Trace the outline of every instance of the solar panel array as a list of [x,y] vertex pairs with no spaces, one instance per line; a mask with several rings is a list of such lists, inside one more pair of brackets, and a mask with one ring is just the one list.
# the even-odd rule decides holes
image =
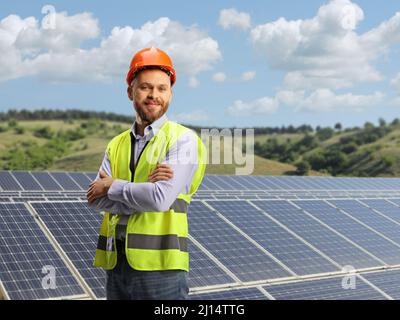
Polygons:
[[[400,299],[400,286],[396,285],[400,279],[400,179],[392,178],[273,177],[261,176],[211,176],[206,176],[189,208],[189,240],[190,262],[189,283],[192,299]],[[105,298],[105,275],[103,270],[92,267],[99,226],[103,216],[86,204],[85,192],[90,182],[96,177],[96,173],[0,171],[0,295],[7,299],[85,298],[90,299]],[[46,277],[46,266],[55,268],[56,289],[43,289],[43,282]]]

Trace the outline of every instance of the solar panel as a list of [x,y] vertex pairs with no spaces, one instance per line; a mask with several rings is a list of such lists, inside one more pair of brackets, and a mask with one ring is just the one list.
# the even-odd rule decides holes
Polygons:
[[343,267],[349,265],[355,268],[369,268],[382,265],[382,262],[372,257],[336,233],[307,215],[297,208],[292,205],[287,201],[283,200],[259,201],[255,199],[252,203],[272,217],[277,220],[316,248],[331,259]]
[[[395,242],[400,245],[400,224],[395,224],[391,221],[373,211],[355,200],[330,200],[329,202],[348,213],[353,217],[357,219],[366,225],[372,228],[384,236]],[[400,213],[400,207],[399,209],[399,215]]]
[[12,173],[15,178],[23,188],[25,190],[43,190],[43,189],[30,173],[25,171],[15,171]]
[[400,245],[397,245],[389,241],[377,233],[361,224],[324,202],[317,200],[313,201],[304,200],[306,201],[292,201],[297,205],[321,221],[345,236],[349,239],[363,248],[376,257],[382,260],[386,264],[391,265],[400,264]]
[[335,277],[335,278],[312,280],[268,286],[262,287],[277,300],[384,300],[388,298],[357,277],[355,279],[355,286],[353,290],[350,280],[348,283],[344,277]]
[[279,278],[292,275],[251,242],[224,221],[206,206],[202,202],[194,201],[190,203],[189,212],[189,233],[230,270],[234,274],[242,281],[246,282],[274,278]]
[[105,298],[105,292],[104,286],[105,282],[105,273],[103,269],[93,267],[93,260],[98,238],[98,232],[102,217],[98,212],[90,208],[83,202],[38,202],[40,203],[31,202],[32,207],[33,207],[62,248],[91,289],[98,298]]
[[44,189],[45,190],[62,190],[61,186],[51,177],[49,173],[45,172],[31,172],[31,173],[41,185]]
[[21,186],[20,186],[10,172],[6,171],[0,171],[0,185],[1,189],[6,190],[22,190]]
[[234,284],[236,281],[223,270],[209,257],[191,241],[189,241],[190,263],[190,269],[188,277],[189,288],[199,287],[219,285],[228,284]]
[[35,201],[39,201],[44,200],[42,201],[46,200],[42,197],[12,197],[12,200],[15,202],[22,202]]
[[[338,267],[302,241],[291,234],[281,226],[277,224],[250,204],[242,201],[207,201],[209,204],[252,238],[298,275],[302,275],[340,271]],[[243,212],[247,217],[243,220]]]
[[62,186],[64,190],[81,190],[80,186],[71,179],[66,172],[51,172],[52,177]]
[[243,288],[241,289],[234,289],[215,292],[204,293],[196,294],[191,294],[190,297],[191,300],[269,300],[259,289],[255,288]]
[[87,177],[88,177],[90,181],[94,181],[96,179],[97,175],[97,173],[89,172],[87,172],[85,173]]
[[400,223],[400,209],[398,205],[400,205],[400,199],[391,199],[388,201],[381,199],[375,199],[373,200],[361,200],[360,202],[376,210],[381,214],[385,216],[398,223]]
[[[24,204],[20,203],[0,203],[0,280],[7,294],[10,299],[36,299],[59,298],[63,297],[68,298],[87,296],[81,286],[63,261]],[[52,289],[42,285],[43,279],[46,275],[46,271],[45,267],[50,269],[49,266],[55,271],[55,288]]]
[[70,172],[69,174],[73,179],[83,190],[87,190],[89,187],[89,183],[90,185],[91,181],[84,173],[73,172]]
[[391,297],[396,300],[400,300],[400,285],[399,287],[400,279],[400,270],[384,270],[384,271],[362,274],[362,277],[366,279],[374,285],[383,291]]

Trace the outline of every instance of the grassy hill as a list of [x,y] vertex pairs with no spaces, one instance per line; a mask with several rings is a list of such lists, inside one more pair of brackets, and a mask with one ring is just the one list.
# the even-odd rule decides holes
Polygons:
[[[97,171],[101,163],[107,143],[114,136],[130,127],[129,123],[112,122],[111,121],[93,120],[71,120],[67,121],[57,120],[24,120],[14,123],[0,122],[0,151],[0,169],[27,170]],[[293,165],[267,159],[255,155],[253,175],[274,175],[293,174],[296,169]],[[64,133],[71,132],[81,132],[83,136],[67,139],[65,151],[53,157],[52,161],[46,162],[48,160],[33,162],[31,158],[35,157],[33,150],[47,154],[50,142],[55,139],[60,132]],[[233,164],[208,164],[206,174],[234,174],[237,166]],[[46,132],[38,133],[45,127],[52,138],[46,137]],[[321,174],[312,170],[311,175],[319,175]],[[225,157],[221,146],[221,160]],[[264,139],[266,135],[261,136],[255,139]]]
[[[362,128],[342,129],[320,128],[316,131],[292,128],[288,131],[276,129],[270,133],[255,134],[255,154],[253,175],[288,175],[295,174],[297,168],[302,166],[309,175],[368,176],[400,176],[400,121],[396,119],[391,123],[380,122],[379,127],[367,122]],[[65,120],[13,120],[8,119],[0,121],[0,169],[7,170],[98,171],[107,144],[112,137],[129,128],[131,124],[124,119],[120,120],[114,115],[111,119],[117,120],[107,120],[107,114],[100,119],[88,116],[83,119],[76,118]],[[210,151],[206,174],[235,174],[235,168],[244,167],[233,164],[212,164]],[[220,138],[221,147],[216,152],[220,154],[220,159],[224,159],[224,139]],[[261,132],[271,132],[268,128],[261,128]]]

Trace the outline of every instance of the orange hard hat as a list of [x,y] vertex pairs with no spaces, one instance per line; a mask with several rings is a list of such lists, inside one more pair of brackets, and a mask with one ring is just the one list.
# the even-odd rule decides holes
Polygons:
[[176,73],[172,65],[172,61],[168,55],[163,51],[154,47],[149,48],[145,48],[137,52],[132,59],[129,70],[127,74],[126,79],[128,87],[138,72],[149,67],[158,67],[169,74],[171,82],[171,86],[175,83],[176,79]]

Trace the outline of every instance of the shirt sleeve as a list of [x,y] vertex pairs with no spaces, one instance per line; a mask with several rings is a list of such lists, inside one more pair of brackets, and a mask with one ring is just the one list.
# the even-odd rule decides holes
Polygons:
[[142,212],[151,211],[167,211],[180,193],[189,193],[191,182],[198,166],[197,141],[197,136],[194,132],[190,131],[182,135],[170,149],[162,163],[170,166],[173,171],[173,178],[166,181],[160,181],[153,183],[150,182],[138,183],[115,179],[108,192],[109,199],[122,204],[134,211]]
[[[132,214],[134,213],[131,207],[124,204],[120,202],[114,201],[109,199],[108,196],[106,196],[97,199],[90,205],[100,211],[105,211],[113,213]],[[99,180],[100,171],[103,170],[107,175],[112,176],[111,165],[106,151],[103,160],[98,173],[95,180]]]

